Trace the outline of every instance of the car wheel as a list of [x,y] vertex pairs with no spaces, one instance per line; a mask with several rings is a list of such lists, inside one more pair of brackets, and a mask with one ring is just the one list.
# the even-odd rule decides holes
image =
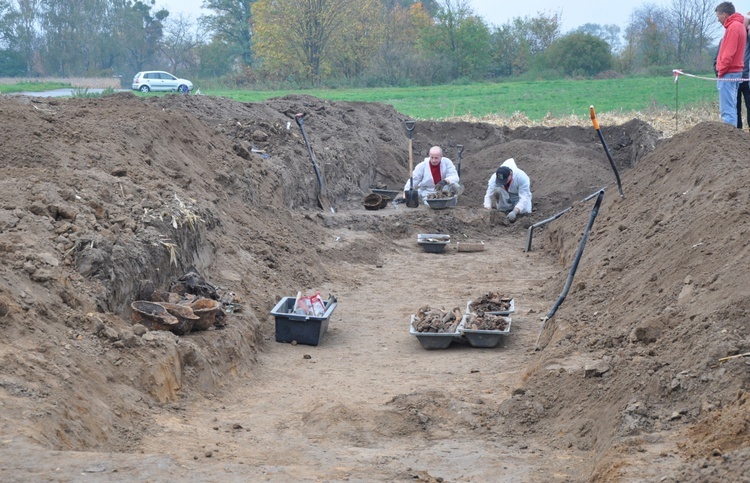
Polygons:
[[177,90],[181,93],[183,94],[187,94],[188,92],[188,86],[183,84],[179,86]]
[[139,88],[139,91],[145,93],[150,92],[150,90],[149,86],[145,85],[144,85]]

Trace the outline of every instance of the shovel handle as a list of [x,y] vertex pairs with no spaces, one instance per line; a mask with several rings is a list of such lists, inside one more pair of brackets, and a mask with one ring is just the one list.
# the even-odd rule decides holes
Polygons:
[[412,134],[412,132],[414,129],[416,125],[416,121],[405,121],[405,126],[410,138],[411,138]]
[[456,144],[456,148],[458,156],[457,167],[457,174],[460,176],[461,163],[463,150],[464,150],[464,146],[460,144]]
[[592,121],[595,130],[599,131],[599,126],[594,107],[592,104],[590,107],[590,117]]
[[297,113],[295,116],[295,120],[298,125],[298,126],[302,126],[304,117],[306,116],[306,113]]

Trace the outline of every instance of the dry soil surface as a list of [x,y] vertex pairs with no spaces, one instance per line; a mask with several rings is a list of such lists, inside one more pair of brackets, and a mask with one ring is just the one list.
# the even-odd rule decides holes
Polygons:
[[[0,259],[0,480],[15,481],[748,481],[748,394],[748,249],[748,135],[729,126],[708,122],[666,140],[641,120],[601,128],[622,181],[623,197],[595,130],[573,127],[512,129],[489,124],[416,122],[413,153],[418,161],[436,144],[457,163],[456,145],[464,145],[460,171],[465,190],[455,208],[440,210],[391,204],[379,211],[363,210],[362,200],[371,185],[399,189],[408,175],[404,116],[385,105],[326,101],[294,95],[251,105],[205,96],[137,97],[128,93],[97,99],[1,98]],[[464,309],[468,300],[498,290],[517,299],[510,332],[496,348],[474,348],[459,340],[442,350],[425,350],[409,331],[409,316],[422,306]],[[131,302],[150,296],[149,285],[162,293],[193,267],[235,308],[217,327],[180,336],[131,323]],[[275,342],[273,305],[298,291],[334,294],[339,302],[318,346]],[[481,207],[487,179],[508,156],[531,176],[535,211],[511,224]],[[294,114],[306,112],[305,127],[335,212],[320,209],[315,173]],[[443,254],[425,254],[415,241],[418,233],[450,233],[452,242]],[[561,217],[533,231],[532,251],[526,251],[528,227],[565,211]],[[460,241],[484,241],[484,252],[458,252]]]

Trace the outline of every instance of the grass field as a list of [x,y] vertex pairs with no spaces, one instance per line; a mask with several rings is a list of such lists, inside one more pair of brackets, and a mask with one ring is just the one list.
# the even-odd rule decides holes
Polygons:
[[570,80],[460,85],[451,85],[401,88],[390,88],[280,91],[203,90],[204,94],[221,96],[244,102],[259,101],[288,94],[308,94],[323,99],[390,103],[400,112],[418,119],[442,119],[468,116],[479,118],[490,115],[509,117],[516,113],[522,113],[531,120],[540,120],[548,116],[557,118],[570,116],[583,117],[588,116],[589,106],[594,105],[597,112],[660,110],[674,110],[678,100],[680,108],[717,102],[718,97],[715,82],[684,77],[676,84],[672,76],[659,77],[609,79],[605,80]]
[[[589,106],[594,105],[601,124],[621,124],[633,118],[645,120],[668,136],[689,128],[702,121],[718,121],[718,96],[715,83],[710,74],[704,79],[681,76],[677,84],[671,76],[591,80],[526,81],[400,88],[279,90],[272,91],[201,89],[202,94],[226,97],[243,102],[255,102],[291,94],[304,94],[336,101],[380,102],[393,105],[396,110],[414,119],[482,121],[513,127],[521,126],[590,125]],[[46,79],[13,83],[13,79],[0,78],[0,93],[45,90],[64,87],[112,87],[114,79]],[[140,96],[165,95],[160,93],[136,94]]]
[[0,77],[0,93],[35,92],[65,88],[100,88],[104,89],[109,88],[115,89],[120,87],[120,79],[115,77],[95,78],[62,78],[52,77],[40,79],[38,78],[24,78]]

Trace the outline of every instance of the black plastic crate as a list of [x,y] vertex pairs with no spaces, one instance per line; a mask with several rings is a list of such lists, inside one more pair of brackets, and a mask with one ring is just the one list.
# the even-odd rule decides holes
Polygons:
[[337,302],[335,298],[330,298],[324,303],[326,310],[322,316],[308,316],[292,313],[296,299],[295,297],[283,297],[271,311],[271,315],[275,316],[275,333],[276,341],[290,343],[294,341],[299,344],[317,346],[320,342],[328,327],[330,317],[336,308]]

